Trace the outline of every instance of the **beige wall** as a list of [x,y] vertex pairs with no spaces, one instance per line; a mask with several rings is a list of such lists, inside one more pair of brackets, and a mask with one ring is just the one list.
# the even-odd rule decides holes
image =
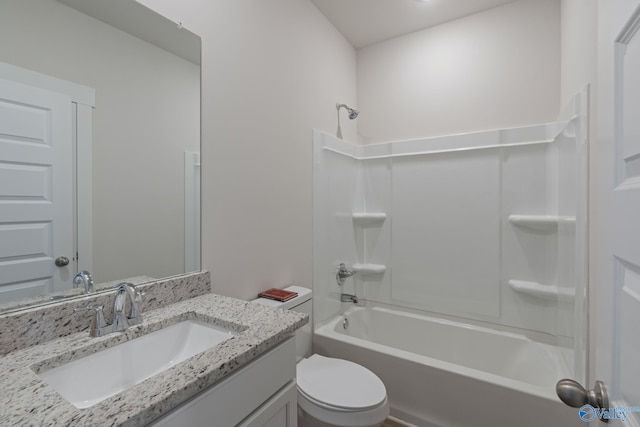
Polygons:
[[553,121],[560,109],[560,0],[522,0],[356,52],[308,0],[277,0],[270,2],[243,0],[173,2],[169,0],[141,0],[145,4],[203,37],[203,200],[203,268],[212,271],[215,292],[250,299],[261,289],[295,283],[305,286],[311,285],[311,209],[312,175],[310,129],[315,128],[335,133],[336,115],[333,105],[337,100],[357,106],[363,112],[356,122],[342,121],[345,139],[367,143],[516,126]]
[[[273,286],[279,287],[293,283],[310,287],[312,268],[312,128],[336,132],[336,101],[356,104],[356,64],[355,51],[309,0],[273,0],[268,2],[251,0],[187,0],[178,2],[171,0],[143,0],[145,4],[173,20],[182,22],[184,26],[202,37],[203,128],[202,155],[202,268],[211,270],[214,292],[246,299],[255,297],[260,290]],[[356,140],[355,123],[342,120],[345,138]]]
[[560,0],[521,0],[421,31],[364,48],[358,51],[358,106],[361,111],[358,128],[361,144],[519,126],[553,121],[558,113],[560,82]]
[[96,106],[93,116],[93,276],[96,283],[141,275],[163,277],[184,272],[184,150],[199,151],[199,67],[168,52],[51,0],[0,0],[0,61],[8,63],[96,89]]
[[[597,79],[596,53],[597,41],[597,0],[561,0],[561,93],[560,106],[564,107],[572,97],[588,84],[594,85]],[[595,101],[596,90],[592,87],[591,93],[592,101]]]

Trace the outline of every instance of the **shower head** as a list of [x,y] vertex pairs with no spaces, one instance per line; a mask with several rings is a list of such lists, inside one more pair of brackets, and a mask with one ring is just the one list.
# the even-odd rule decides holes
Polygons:
[[351,108],[344,104],[338,103],[336,105],[337,110],[339,111],[341,107],[343,107],[348,111],[348,115],[349,119],[353,120],[358,117],[359,111]]
[[340,124],[340,108],[344,107],[347,110],[349,119],[353,120],[358,117],[359,113],[360,112],[356,110],[351,108],[344,104],[338,103],[336,103],[337,115],[338,126],[337,130],[336,135],[339,139],[342,139],[342,132]]

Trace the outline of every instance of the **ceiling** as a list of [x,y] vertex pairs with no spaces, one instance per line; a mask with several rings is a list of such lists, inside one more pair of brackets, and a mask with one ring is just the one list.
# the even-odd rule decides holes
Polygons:
[[417,31],[446,22],[509,3],[515,0],[311,0],[355,48],[361,48],[382,41]]

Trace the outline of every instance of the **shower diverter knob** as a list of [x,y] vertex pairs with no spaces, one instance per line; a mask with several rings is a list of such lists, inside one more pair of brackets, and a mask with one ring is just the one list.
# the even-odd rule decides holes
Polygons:
[[336,274],[336,280],[337,284],[341,286],[343,285],[346,278],[353,276],[356,273],[353,271],[348,269],[344,263],[341,263],[338,268]]

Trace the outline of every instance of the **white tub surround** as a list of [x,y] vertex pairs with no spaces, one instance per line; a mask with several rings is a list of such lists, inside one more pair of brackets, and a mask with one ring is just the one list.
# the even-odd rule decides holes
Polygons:
[[[578,426],[582,423],[571,408],[564,406],[555,396],[554,388],[557,380],[571,375],[559,349],[555,346],[534,341],[521,334],[497,331],[490,328],[431,317],[399,309],[368,303],[366,307],[352,307],[315,331],[314,344],[320,354],[347,358],[368,368],[381,378],[387,389],[393,415],[417,425],[428,427],[488,427],[516,425],[520,427],[539,427],[541,418],[548,420],[548,426]],[[349,326],[345,330],[345,318]]]
[[[315,323],[325,322],[346,308],[339,300],[340,293],[354,294],[361,300],[409,308],[437,316],[452,317],[527,333],[531,331],[554,337],[556,345],[575,351],[564,351],[573,377],[583,381],[586,373],[586,306],[584,297],[587,279],[587,88],[575,97],[555,122],[529,126],[366,145],[354,145],[325,133],[314,131],[314,241],[313,278]],[[336,284],[335,275],[340,263],[357,273],[345,280],[341,290]]]
[[[143,313],[144,319],[142,324],[131,327],[124,332],[93,338],[85,331],[9,353],[0,360],[0,405],[3,409],[0,415],[0,425],[57,425],[82,426],[89,425],[144,426],[236,371],[294,334],[295,330],[307,322],[308,316],[298,313],[271,309],[247,302],[212,294],[208,294]],[[81,410],[70,404],[36,374],[77,359],[187,319],[196,319],[213,323],[235,332],[233,337],[121,392],[96,404],[89,409]],[[74,316],[71,309],[67,316]]]

